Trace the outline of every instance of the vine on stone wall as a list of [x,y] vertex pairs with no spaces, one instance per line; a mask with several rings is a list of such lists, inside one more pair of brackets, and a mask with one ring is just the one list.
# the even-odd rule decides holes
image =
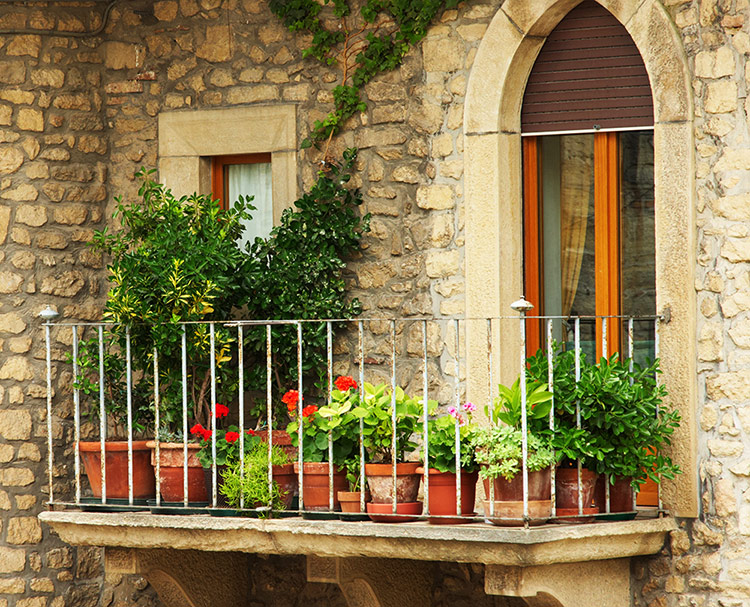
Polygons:
[[[312,42],[303,52],[303,57],[311,57],[327,65],[337,65],[341,71],[341,82],[333,89],[334,109],[322,120],[316,121],[309,136],[303,141],[301,147],[305,148],[325,142],[324,157],[326,161],[331,138],[340,132],[346,120],[357,112],[367,110],[360,93],[361,88],[377,75],[398,67],[411,47],[421,41],[433,19],[447,9],[456,7],[460,0],[366,0],[357,12],[352,9],[353,0],[323,0],[323,6],[315,0],[268,0],[271,10],[291,32],[307,32],[312,35]],[[332,4],[330,12],[323,8]]]

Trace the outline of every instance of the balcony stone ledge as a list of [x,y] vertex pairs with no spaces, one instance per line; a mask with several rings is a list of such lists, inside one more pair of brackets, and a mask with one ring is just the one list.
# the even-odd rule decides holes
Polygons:
[[657,553],[663,546],[668,533],[678,527],[672,517],[574,525],[550,525],[528,529],[492,526],[480,523],[451,526],[433,525],[423,522],[394,524],[366,522],[315,521],[292,518],[263,520],[233,517],[222,518],[205,515],[176,516],[141,513],[98,513],[71,511],[48,511],[38,515],[68,544],[143,549],[171,549],[290,555],[315,555],[325,557],[360,557],[476,563],[520,567],[626,558]]

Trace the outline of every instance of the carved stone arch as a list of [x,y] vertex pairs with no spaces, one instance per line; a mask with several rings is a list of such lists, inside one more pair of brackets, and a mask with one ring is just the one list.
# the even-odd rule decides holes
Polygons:
[[[522,263],[522,185],[520,111],[527,78],[547,35],[580,0],[506,0],[493,18],[480,45],[469,76],[464,115],[466,316],[473,319],[509,315],[510,305],[523,292]],[[659,0],[596,0],[623,24],[641,53],[651,83],[654,105],[655,184],[657,311],[670,313],[671,321],[660,326],[660,350],[664,383],[669,386],[671,401],[680,408],[683,422],[674,439],[673,456],[684,472],[676,481],[664,484],[663,501],[676,515],[698,516],[696,429],[693,407],[696,397],[695,342],[695,297],[688,296],[694,291],[695,245],[693,103],[687,58],[677,29]],[[467,397],[481,401],[487,398],[486,352],[487,337],[484,323],[472,323],[467,329],[468,362],[471,369]],[[498,367],[493,377],[511,381],[518,372],[517,353],[505,346],[506,357],[496,361]],[[503,326],[502,334],[507,338],[518,324]]]
[[339,582],[339,587],[347,602],[350,607],[381,607],[381,604],[372,588],[368,582],[360,577],[349,581]]

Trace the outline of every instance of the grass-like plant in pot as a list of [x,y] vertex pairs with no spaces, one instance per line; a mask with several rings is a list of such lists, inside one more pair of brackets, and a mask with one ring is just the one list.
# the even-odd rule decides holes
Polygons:
[[[477,429],[472,443],[476,451],[475,458],[480,467],[479,476],[483,480],[486,498],[485,509],[487,515],[491,508],[497,518],[491,518],[492,522],[498,524],[520,524],[523,513],[523,415],[520,378],[510,387],[498,385],[498,395],[485,411],[489,420],[502,422]],[[555,462],[549,437],[542,429],[548,422],[552,396],[545,384],[527,379],[526,388],[527,466],[529,515],[536,523],[549,519],[551,504],[550,466]],[[494,505],[490,504],[490,482],[494,496]]]
[[[416,501],[421,476],[416,472],[420,465],[418,461],[406,462],[406,454],[414,451],[418,445],[413,439],[419,428],[422,411],[422,400],[407,396],[402,388],[396,386],[395,393],[385,382],[375,386],[365,381],[363,388],[363,398],[353,413],[363,421],[363,443],[370,463],[365,463],[365,473],[371,496],[368,512],[380,509],[380,505],[388,505],[387,512],[391,512],[394,501],[403,514],[421,514],[421,503]],[[394,465],[397,480],[395,496],[393,479]],[[428,408],[433,409],[437,406],[437,401],[429,401]],[[395,414],[395,453],[394,448],[394,410]]]
[[[459,407],[448,407],[448,415],[438,415],[435,409],[431,410],[427,428],[427,437],[423,436],[422,461],[427,443],[430,524],[453,524],[463,522],[471,522],[475,502],[478,465],[475,458],[475,452],[472,443],[478,428],[472,418],[477,407],[472,403],[468,401]],[[457,433],[459,441],[458,459],[460,471],[460,486],[461,490],[460,509],[457,508]],[[424,467],[419,467],[416,472],[424,475]]]
[[[349,377],[338,377],[335,383],[336,388],[332,390],[329,402],[324,406],[308,405],[299,410],[296,402],[290,401],[288,407],[293,419],[286,428],[295,448],[300,448],[300,434],[302,439],[301,448],[303,464],[303,485],[301,491],[302,502],[305,510],[330,510],[332,497],[334,511],[340,507],[338,492],[348,489],[347,474],[347,465],[351,463],[358,449],[359,439],[359,419],[353,411],[359,400],[356,383]],[[333,473],[333,484],[331,488],[330,478],[331,464]],[[299,472],[299,463],[295,461],[295,471]]]
[[[92,246],[110,256],[109,273],[110,288],[104,310],[104,320],[115,323],[111,328],[117,355],[122,358],[126,350],[126,337],[129,333],[133,376],[144,394],[154,394],[153,351],[158,351],[160,402],[160,427],[156,430],[159,438],[175,444],[161,444],[162,496],[167,501],[182,501],[183,482],[172,485],[167,470],[171,464],[181,468],[183,464],[182,444],[176,441],[185,439],[184,428],[196,422],[208,426],[212,411],[210,329],[201,321],[227,320],[233,309],[245,303],[251,288],[245,277],[252,273],[253,257],[236,244],[243,230],[242,220],[249,218],[243,198],[230,209],[224,210],[210,196],[194,195],[177,199],[167,188],[149,179],[150,172],[142,171],[137,175],[143,181],[139,191],[140,200],[128,205],[118,198],[114,218],[122,226],[113,232],[106,228],[95,233]],[[227,365],[234,338],[227,329],[217,323],[214,336],[217,397],[227,403],[237,388]],[[202,469],[195,455],[200,445],[190,445],[189,486],[196,492],[188,498],[199,502],[206,499]],[[188,406],[187,419],[183,414],[182,350],[183,328],[186,348]]]
[[275,511],[288,509],[291,505],[296,487],[296,478],[287,453],[280,446],[272,445],[270,460],[272,471],[272,481],[269,486],[268,470],[269,466],[269,452],[268,445],[259,441],[253,444],[245,455],[244,462],[237,459],[231,460],[222,471],[219,490],[227,506],[237,509],[257,509],[258,516],[265,518],[273,515]]

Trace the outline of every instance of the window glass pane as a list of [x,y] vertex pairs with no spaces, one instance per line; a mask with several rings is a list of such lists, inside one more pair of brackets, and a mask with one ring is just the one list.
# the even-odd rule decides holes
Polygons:
[[238,199],[239,195],[255,197],[250,203],[257,209],[251,212],[252,219],[245,222],[245,233],[239,244],[244,247],[245,242],[253,242],[256,237],[267,238],[271,231],[273,224],[272,183],[271,163],[254,163],[250,164],[242,164],[226,165],[225,181],[227,190],[227,203],[231,205]]
[[[622,301],[622,314],[635,316],[652,315],[656,313],[654,199],[654,174],[653,133],[649,131],[620,132],[620,193],[621,215],[620,219],[622,264],[621,269]],[[634,356],[640,362],[654,357],[654,327],[652,321],[643,321],[634,323]]]
[[[542,175],[541,183],[542,197],[543,287],[544,314],[568,317],[595,315],[595,289],[594,170],[594,136],[589,134],[542,137],[541,157]],[[595,326],[593,321],[581,321],[582,348],[593,356],[595,351]],[[554,340],[567,342],[572,347],[573,325],[555,324]]]

